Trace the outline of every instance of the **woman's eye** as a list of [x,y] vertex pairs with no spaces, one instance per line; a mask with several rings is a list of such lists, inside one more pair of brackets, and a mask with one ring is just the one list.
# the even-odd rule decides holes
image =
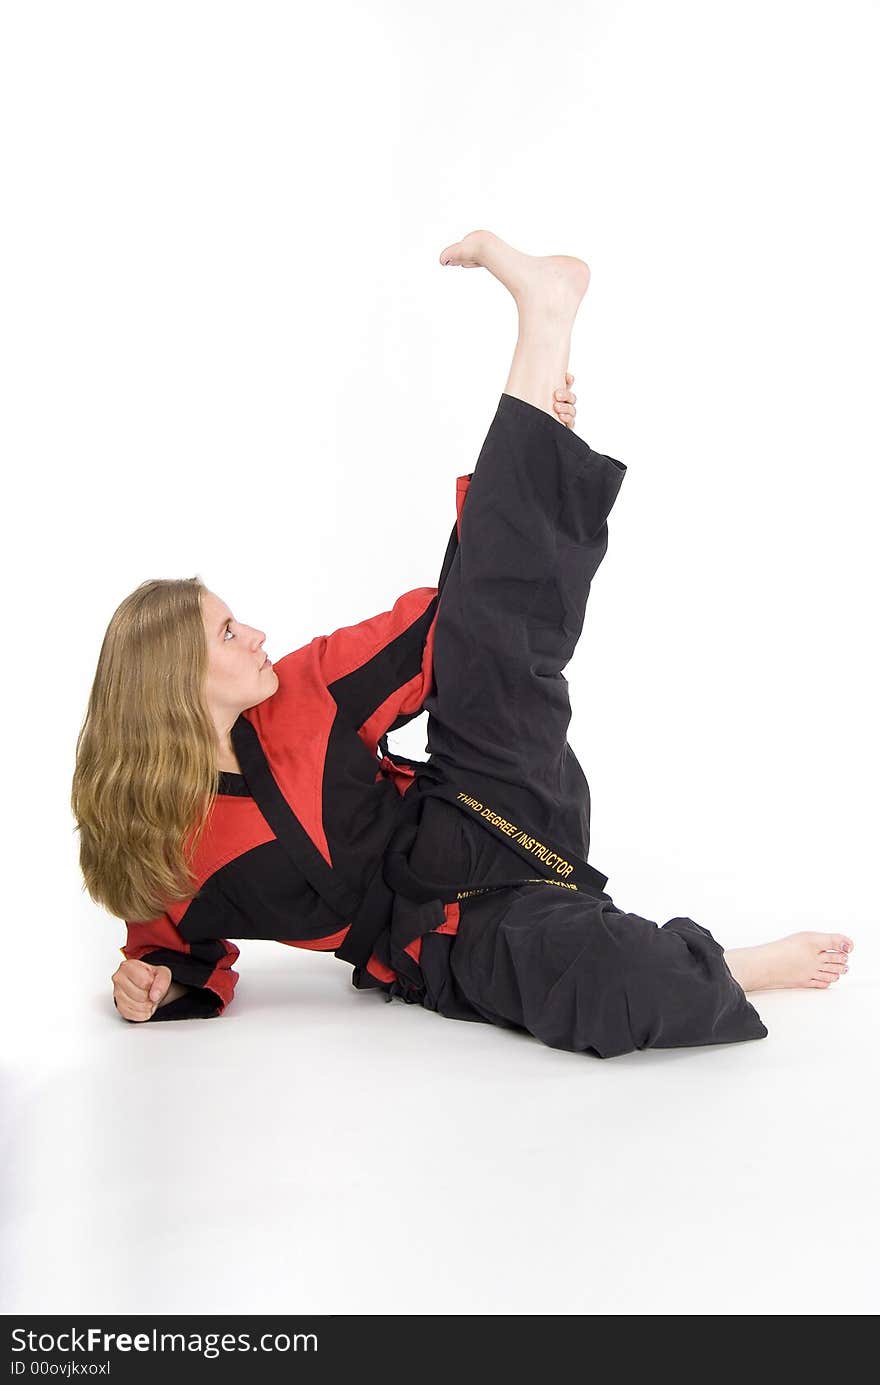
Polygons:
[[[234,639],[234,635],[230,628],[230,622],[227,622],[225,629],[225,634],[230,634]],[[225,643],[225,638],[224,641]]]

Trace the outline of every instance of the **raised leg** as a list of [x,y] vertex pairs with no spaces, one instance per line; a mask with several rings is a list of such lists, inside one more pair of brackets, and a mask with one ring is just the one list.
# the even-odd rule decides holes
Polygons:
[[452,782],[544,842],[555,841],[586,860],[589,843],[589,788],[567,738],[571,713],[565,669],[581,635],[589,589],[608,545],[607,519],[627,470],[621,461],[595,451],[546,410],[516,396],[503,393],[477,460],[462,510],[459,541],[442,586],[433,647],[433,689],[426,699],[428,747],[432,764]]
[[569,256],[532,256],[516,250],[490,231],[477,229],[441,252],[440,260],[443,265],[485,268],[509,290],[517,305],[519,326],[517,342],[504,392],[532,404],[557,418],[553,408],[554,390],[565,387],[573,326],[579,306],[589,286],[590,270],[585,261]]

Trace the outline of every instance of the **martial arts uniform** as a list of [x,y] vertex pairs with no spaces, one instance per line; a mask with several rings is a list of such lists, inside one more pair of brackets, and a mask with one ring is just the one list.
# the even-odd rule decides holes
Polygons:
[[[604,888],[608,878],[589,863],[590,799],[586,778],[566,738],[571,712],[564,670],[581,634],[590,584],[608,546],[607,520],[627,469],[621,461],[596,452],[551,415],[511,395],[502,394],[473,473],[457,479],[457,517],[436,587],[408,591],[389,612],[315,640],[274,664],[280,686],[269,699],[241,714],[231,732],[242,775],[220,773],[211,819],[193,860],[198,891],[157,919],[129,923],[124,956],[166,966],[191,991],[154,1013],[152,1021],[222,1014],[232,997],[238,951],[231,938],[271,938],[295,946],[332,952],[353,965],[352,983],[458,1018],[527,1030],[549,1046],[609,1057],[639,1049],[725,1043],[766,1036],[767,1029],[724,963],[722,947],[705,928],[685,917],[657,924],[617,908]],[[388,752],[387,734],[428,710],[428,761],[407,760]]]

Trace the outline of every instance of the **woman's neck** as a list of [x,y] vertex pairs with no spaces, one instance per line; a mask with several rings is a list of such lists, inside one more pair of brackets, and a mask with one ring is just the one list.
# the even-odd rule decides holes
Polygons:
[[224,726],[222,734],[218,731],[217,756],[217,768],[222,771],[241,774],[241,771],[231,734],[231,730]]

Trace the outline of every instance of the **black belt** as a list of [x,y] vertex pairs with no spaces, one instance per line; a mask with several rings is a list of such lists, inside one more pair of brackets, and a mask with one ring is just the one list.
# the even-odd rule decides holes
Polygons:
[[[396,807],[394,824],[378,857],[377,867],[363,892],[351,886],[334,867],[329,865],[294,813],[273,774],[254,725],[242,714],[232,728],[232,739],[244,776],[256,803],[286,854],[311,886],[350,927],[335,955],[357,966],[365,965],[381,932],[389,925],[395,892],[418,902],[449,899],[451,893],[460,898],[513,884],[537,882],[600,891],[608,878],[571,854],[540,841],[447,780],[437,766],[389,754],[386,736],[379,743],[391,763],[407,767],[416,777]],[[412,873],[407,858],[416,836],[423,800],[429,796],[442,797],[469,814],[527,860],[541,874],[487,886],[450,886],[420,880]]]
[[[383,858],[382,856],[351,919],[350,926],[343,941],[335,951],[335,956],[356,966],[364,966],[371,955],[375,941],[390,923],[394,893],[383,875]],[[396,830],[391,839],[392,844],[398,834]],[[412,791],[408,789],[404,802]]]
[[[444,777],[433,765],[394,756],[384,749],[390,761],[416,770],[417,777],[403,796],[398,824],[357,910],[345,939],[335,955],[358,966],[365,965],[372,951],[374,942],[389,923],[394,893],[418,903],[439,900],[461,899],[522,884],[536,883],[594,895],[603,893],[608,877],[566,849],[537,838],[519,824]],[[538,874],[481,886],[464,882],[457,886],[426,880],[412,871],[408,858],[415,841],[424,800],[429,797],[442,798],[473,819],[525,859]]]

